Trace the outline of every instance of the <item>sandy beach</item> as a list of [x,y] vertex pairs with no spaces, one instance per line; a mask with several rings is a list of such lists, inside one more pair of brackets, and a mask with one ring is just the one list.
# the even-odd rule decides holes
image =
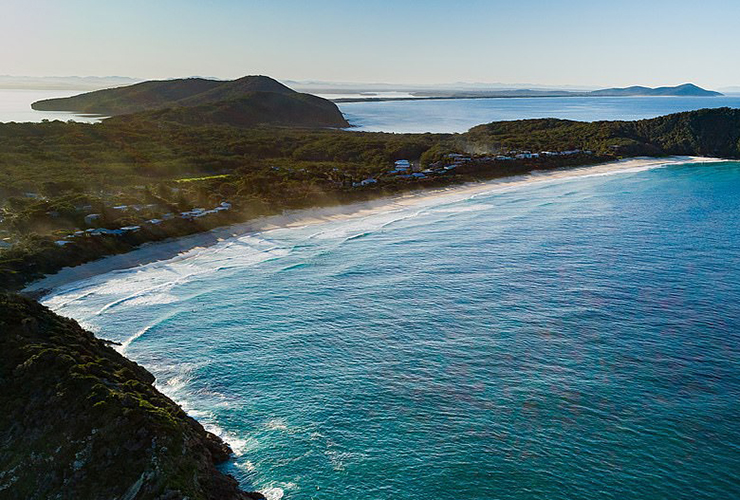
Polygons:
[[279,215],[269,216],[196,234],[164,241],[146,244],[128,253],[110,256],[74,267],[65,268],[54,274],[47,276],[28,285],[22,292],[36,296],[42,296],[54,289],[94,276],[117,270],[132,268],[154,262],[176,258],[187,258],[188,252],[214,245],[229,238],[280,228],[301,227],[318,224],[339,219],[370,216],[374,213],[433,202],[453,201],[497,190],[514,188],[534,183],[544,183],[570,178],[609,175],[622,172],[633,172],[683,163],[704,163],[728,161],[723,159],[700,157],[666,157],[662,158],[636,158],[583,167],[578,167],[544,171],[536,171],[526,175],[509,177],[478,183],[470,183],[439,189],[414,191],[410,193],[351,204],[287,211]]

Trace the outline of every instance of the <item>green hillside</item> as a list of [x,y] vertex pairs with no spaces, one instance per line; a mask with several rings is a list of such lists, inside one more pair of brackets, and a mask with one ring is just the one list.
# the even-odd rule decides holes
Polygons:
[[238,127],[252,127],[260,125],[268,125],[286,127],[331,127],[340,128],[350,126],[334,103],[312,95],[293,92],[285,93],[249,91],[238,98],[187,107],[180,106],[168,109],[140,113],[112,118],[109,120],[127,122],[142,121],[172,122],[187,125],[199,126],[206,125],[228,125]]
[[36,110],[47,111],[62,111],[106,115],[114,115],[130,113],[173,106],[179,101],[213,89],[224,82],[197,78],[184,79],[157,81],[149,81],[127,86],[101,90],[70,97],[50,99],[34,102],[31,107]]

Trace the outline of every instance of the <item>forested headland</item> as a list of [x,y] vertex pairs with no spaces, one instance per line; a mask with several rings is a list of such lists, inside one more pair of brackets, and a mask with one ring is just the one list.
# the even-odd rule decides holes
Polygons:
[[[15,289],[43,274],[109,254],[127,251],[142,243],[191,233],[289,209],[350,202],[406,191],[518,174],[536,170],[590,164],[633,156],[691,155],[740,158],[740,109],[718,108],[670,115],[649,120],[584,122],[551,119],[498,122],[478,126],[463,134],[404,134],[368,133],[334,129],[266,126],[234,126],[220,123],[186,124],[147,112],[91,124],[63,122],[0,124],[0,280],[6,288]],[[397,169],[394,162],[408,159],[409,168]]]

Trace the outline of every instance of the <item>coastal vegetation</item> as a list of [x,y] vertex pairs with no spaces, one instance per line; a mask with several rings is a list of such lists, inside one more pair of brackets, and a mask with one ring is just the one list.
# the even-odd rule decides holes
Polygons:
[[[143,243],[196,232],[289,209],[353,202],[400,192],[525,173],[537,169],[551,169],[643,155],[696,155],[740,158],[740,110],[721,108],[676,114],[648,120],[587,123],[552,119],[508,121],[478,126],[463,134],[390,134],[290,127],[237,127],[220,123],[186,124],[174,122],[156,112],[118,117],[98,124],[52,122],[0,125],[0,247],[0,280],[6,289],[16,289],[43,274],[110,254],[127,251]],[[408,159],[408,170],[395,168],[394,161]]]
[[141,500],[236,500],[263,499],[262,494],[241,492],[235,479],[218,471],[215,465],[229,459],[232,450],[219,438],[208,432],[175,403],[153,387],[154,377],[142,367],[120,355],[109,344],[83,329],[73,320],[60,317],[36,302],[16,295],[0,294],[0,377],[2,381],[0,425],[0,496],[10,499],[90,499],[135,498]]

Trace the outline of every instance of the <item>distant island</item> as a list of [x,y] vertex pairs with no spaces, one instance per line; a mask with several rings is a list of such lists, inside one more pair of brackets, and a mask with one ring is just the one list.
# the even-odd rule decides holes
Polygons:
[[612,88],[589,91],[545,90],[517,89],[505,90],[475,90],[445,91],[427,90],[410,92],[411,97],[343,98],[334,99],[335,102],[356,102],[379,101],[432,99],[474,99],[497,98],[526,98],[549,97],[637,97],[660,96],[689,97],[715,97],[724,95],[718,92],[704,89],[691,83],[687,83],[677,86],[652,88],[641,86],[634,86],[623,88]]
[[261,125],[307,127],[312,128],[350,126],[335,103],[316,96],[297,92],[271,78],[264,76],[247,76],[233,81],[224,81],[196,78],[154,81],[149,81],[127,86],[90,92],[72,97],[42,100],[32,104],[32,109],[46,111],[65,111],[106,116],[115,116],[148,113],[135,118],[191,124],[218,123],[241,127],[248,127]]

